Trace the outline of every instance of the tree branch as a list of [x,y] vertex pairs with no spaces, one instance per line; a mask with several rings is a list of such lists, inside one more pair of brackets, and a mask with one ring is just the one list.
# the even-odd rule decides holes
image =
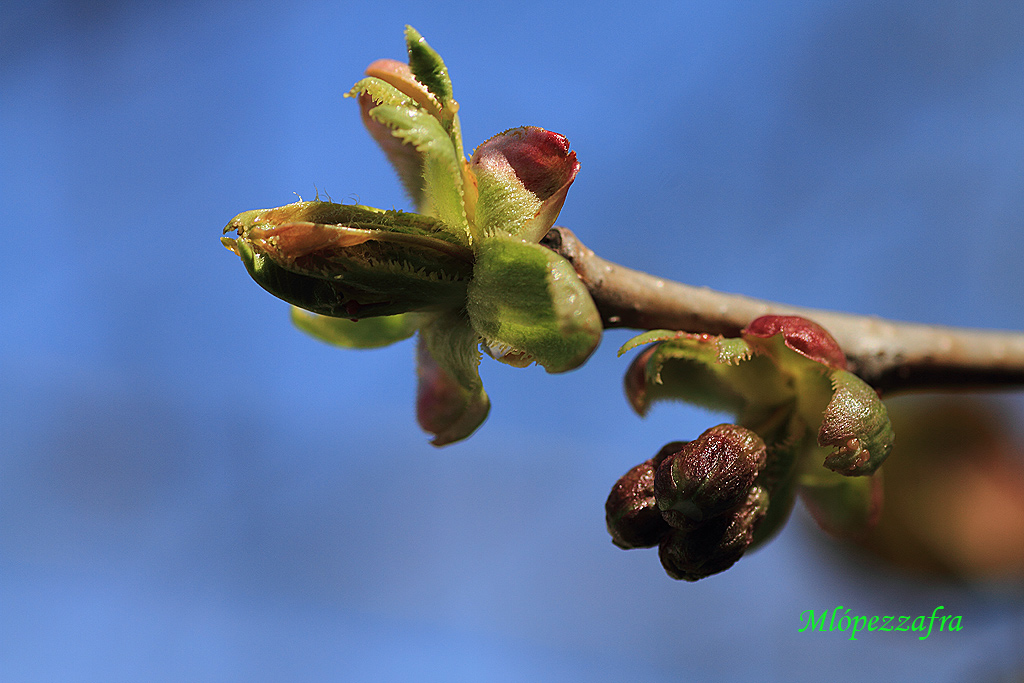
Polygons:
[[736,337],[753,319],[765,315],[800,315],[823,325],[835,338],[845,352],[852,371],[884,394],[913,390],[946,390],[1024,388],[1024,333],[981,330],[926,325],[780,304],[670,281],[612,263],[596,255],[566,228],[554,227],[541,242],[571,263],[593,297],[606,328],[669,329]]

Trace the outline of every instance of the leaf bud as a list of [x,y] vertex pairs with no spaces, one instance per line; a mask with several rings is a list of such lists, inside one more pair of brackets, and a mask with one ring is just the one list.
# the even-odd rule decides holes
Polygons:
[[654,469],[652,460],[647,460],[631,469],[617,481],[607,499],[605,506],[607,527],[615,545],[624,549],[643,548],[652,547],[658,544],[664,534],[669,528],[659,513],[654,496],[653,484],[654,480]]
[[889,455],[895,438],[886,408],[873,388],[851,373],[843,371],[835,371],[831,377],[834,394],[825,411],[817,440],[820,446],[831,446],[835,449],[824,460],[825,467],[846,476],[858,476],[869,475],[876,471]]
[[605,504],[607,528],[616,546],[625,549],[654,547],[670,528],[662,517],[654,496],[654,477],[658,466],[665,458],[678,452],[687,443],[678,441],[667,444],[652,458],[634,467],[616,482]]
[[714,518],[734,510],[744,503],[753,484],[766,463],[766,447],[762,439],[751,430],[736,425],[722,424],[707,430],[695,441],[689,442],[676,453],[664,458],[657,470],[654,483],[654,490],[658,506],[666,523],[678,529],[691,529]]

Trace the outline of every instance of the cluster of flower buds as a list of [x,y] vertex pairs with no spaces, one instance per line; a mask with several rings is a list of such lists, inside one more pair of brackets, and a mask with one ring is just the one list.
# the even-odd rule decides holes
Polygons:
[[756,529],[768,510],[768,493],[756,483],[766,464],[766,446],[753,431],[735,425],[723,424],[707,430],[694,441],[668,443],[655,457],[636,466],[617,482],[606,503],[606,521],[614,543],[624,549],[658,546],[662,564],[670,577],[693,581],[724,570],[736,562],[752,542]]
[[766,316],[753,321],[736,339],[661,330],[645,333],[627,343],[619,353],[653,342],[632,362],[624,383],[631,406],[642,416],[657,400],[676,399],[735,414],[740,425],[718,425],[694,441],[669,443],[655,457],[633,468],[615,485],[606,504],[607,524],[614,543],[623,548],[659,547],[662,564],[671,577],[693,581],[729,568],[748,549],[770,537],[786,520],[798,493],[822,528],[837,535],[855,535],[876,522],[881,509],[881,476],[875,473],[892,448],[893,435],[886,410],[875,391],[847,369],[844,354],[829,333],[814,322],[796,316]]
[[597,347],[602,333],[601,319],[587,290],[567,261],[538,243],[556,220],[580,166],[565,136],[532,126],[510,129],[481,143],[467,160],[452,85],[444,61],[412,27],[406,27],[407,63],[377,59],[347,95],[358,100],[364,123],[395,168],[418,213],[316,201],[243,212],[226,225],[223,244],[240,257],[252,278],[267,291],[293,305],[292,318],[297,326],[323,341],[347,348],[381,347],[419,333],[417,417],[439,446],[466,438],[484,421],[491,407],[477,370],[482,350],[502,362],[519,368],[535,362],[551,372],[565,372],[581,365]]

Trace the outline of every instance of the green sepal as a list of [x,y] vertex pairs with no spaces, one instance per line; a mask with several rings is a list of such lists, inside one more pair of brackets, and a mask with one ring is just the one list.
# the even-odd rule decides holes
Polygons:
[[453,102],[453,93],[452,84],[446,67],[441,57],[413,27],[407,25],[405,29],[405,35],[408,52],[410,69],[417,80],[425,86],[437,99],[443,108],[450,109]]
[[359,349],[380,348],[411,337],[416,331],[421,321],[419,315],[411,313],[355,320],[317,315],[293,306],[291,310],[291,319],[294,325],[304,332],[321,341],[344,348]]
[[466,438],[476,430],[486,419],[490,406],[478,369],[480,359],[479,338],[462,311],[452,310],[440,314],[421,326],[417,358],[419,386],[417,400],[417,417],[422,428],[435,436],[433,445],[440,446]]
[[820,446],[832,446],[834,450],[824,459],[824,465],[831,470],[847,476],[871,475],[888,456],[894,441],[894,433],[885,407],[875,390],[854,374],[844,370],[833,370],[830,376],[834,394],[825,411],[817,441]]
[[518,367],[534,360],[551,373],[568,371],[581,365],[597,347],[602,333],[601,319],[588,292],[569,263],[553,252],[539,245],[498,236],[482,241],[478,248],[473,280],[469,285],[467,309],[474,327],[483,338],[491,356]]
[[424,110],[401,105],[381,105],[370,110],[369,115],[375,121],[391,129],[395,137],[412,146],[422,155],[424,184],[423,195],[423,211],[439,219],[465,244],[471,244],[473,239],[467,217],[463,197],[462,162],[448,134],[435,117]]
[[618,349],[617,354],[620,357],[629,351],[644,345],[656,342],[667,341],[684,338],[692,335],[685,332],[660,329],[654,329],[633,337],[626,342]]
[[805,473],[800,478],[799,493],[810,513],[821,528],[827,532],[838,537],[854,537],[864,534],[878,521],[882,507],[882,473],[878,472],[871,476],[855,477],[844,476],[815,466],[814,471]]

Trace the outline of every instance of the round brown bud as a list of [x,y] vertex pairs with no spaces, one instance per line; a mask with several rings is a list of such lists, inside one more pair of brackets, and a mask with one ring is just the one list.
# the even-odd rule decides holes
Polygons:
[[652,459],[635,466],[616,482],[605,504],[607,528],[615,545],[625,549],[654,547],[669,528],[658,510],[654,495],[654,465]]
[[657,470],[654,483],[654,491],[658,506],[666,522],[674,528],[688,530],[707,521],[735,510],[744,503],[757,477],[766,464],[766,447],[761,438],[751,430],[735,425],[723,424],[707,430],[696,440],[688,443],[676,453],[664,458]]

